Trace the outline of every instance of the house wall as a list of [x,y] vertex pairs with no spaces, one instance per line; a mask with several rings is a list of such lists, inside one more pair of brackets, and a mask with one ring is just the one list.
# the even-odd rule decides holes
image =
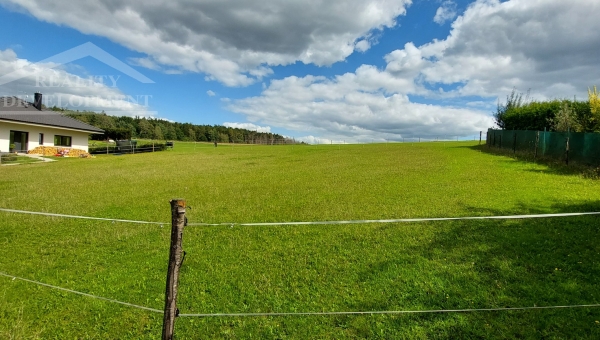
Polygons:
[[72,137],[71,148],[79,149],[88,151],[88,139],[89,133],[66,129],[49,127],[37,126],[24,124],[4,122],[0,122],[0,152],[9,152],[10,130],[27,132],[29,133],[28,140],[28,150],[31,150],[39,146],[39,134],[43,132],[44,136],[43,146],[54,146],[54,136],[57,135],[68,136]]

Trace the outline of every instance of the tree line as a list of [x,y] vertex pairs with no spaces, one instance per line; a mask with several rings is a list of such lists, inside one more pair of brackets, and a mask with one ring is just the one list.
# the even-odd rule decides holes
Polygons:
[[557,99],[545,101],[537,101],[529,99],[529,94],[518,93],[515,89],[507,97],[506,103],[502,104],[498,103],[497,109],[494,115],[497,126],[502,129],[509,130],[533,130],[540,131],[542,130],[564,132],[570,131],[575,132],[600,132],[600,101],[596,87],[588,90],[588,101],[583,101],[564,99]]
[[105,131],[105,135],[91,135],[91,139],[100,140],[112,139],[117,140],[122,140],[135,138],[161,140],[187,141],[233,143],[263,144],[284,143],[288,144],[295,143],[294,140],[275,133],[260,132],[239,128],[235,128],[218,125],[199,125],[187,123],[172,122],[160,119],[142,117],[112,116],[106,114],[86,111],[75,111],[54,107],[52,111],[59,111],[64,115],[99,128]]

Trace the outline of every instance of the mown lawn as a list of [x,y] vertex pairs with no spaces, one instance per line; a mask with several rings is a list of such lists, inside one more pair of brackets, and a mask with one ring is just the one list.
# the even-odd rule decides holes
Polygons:
[[[177,143],[172,151],[135,155],[111,156],[0,168],[0,207],[5,208],[101,217],[168,222],[170,217],[169,199],[182,196],[192,208],[187,214],[190,222],[259,222],[474,216],[566,212],[600,211],[600,182],[545,166],[481,152],[474,142],[297,146],[256,146]],[[497,220],[378,224],[251,227],[230,226],[186,228],[184,236],[185,261],[182,269],[179,308],[184,313],[291,312],[456,309],[591,304],[600,304],[600,216],[527,220]],[[170,226],[142,225],[0,213],[0,272],[122,301],[163,309]],[[179,339],[312,338],[579,338],[600,338],[600,308],[433,314],[334,316],[237,317],[177,318],[176,334]],[[0,277],[0,338],[159,338],[161,333],[162,315]]]

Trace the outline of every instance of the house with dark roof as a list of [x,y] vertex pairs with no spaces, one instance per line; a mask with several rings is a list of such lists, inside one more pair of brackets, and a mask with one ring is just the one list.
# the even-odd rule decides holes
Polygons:
[[36,92],[34,102],[31,103],[16,97],[0,97],[0,152],[26,152],[40,146],[52,146],[79,149],[88,152],[88,138],[90,134],[103,134],[103,130],[53,111],[42,109],[42,94]]

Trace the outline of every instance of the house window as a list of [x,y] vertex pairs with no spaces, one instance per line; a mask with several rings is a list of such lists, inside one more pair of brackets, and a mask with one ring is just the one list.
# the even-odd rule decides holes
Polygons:
[[44,135],[43,133],[39,133],[39,144],[40,146],[43,145],[44,141]]
[[71,147],[72,143],[72,139],[71,136],[65,136],[55,135],[54,138],[54,145],[56,146],[60,146]]
[[28,149],[28,144],[29,136],[28,132],[10,130],[9,149],[10,152],[26,152]]

